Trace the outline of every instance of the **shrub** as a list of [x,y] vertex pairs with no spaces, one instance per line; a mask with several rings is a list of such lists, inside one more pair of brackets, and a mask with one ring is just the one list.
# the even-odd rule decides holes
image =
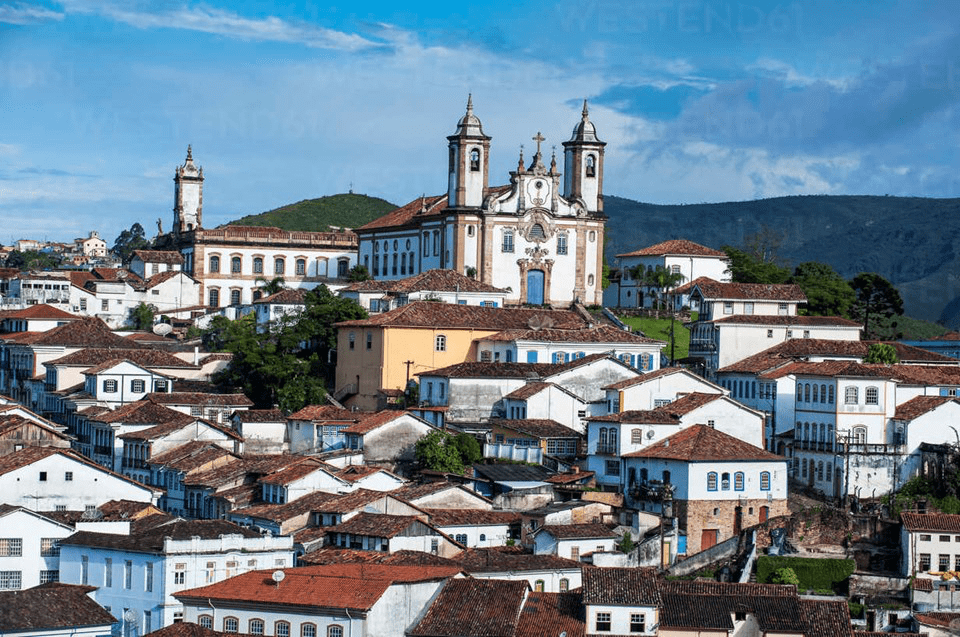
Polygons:
[[850,559],[826,559],[774,556],[760,556],[757,561],[757,581],[763,583],[772,583],[777,572],[782,569],[791,569],[799,580],[798,589],[802,591],[809,590],[829,590],[842,594],[844,590],[846,581],[855,569],[855,562]]

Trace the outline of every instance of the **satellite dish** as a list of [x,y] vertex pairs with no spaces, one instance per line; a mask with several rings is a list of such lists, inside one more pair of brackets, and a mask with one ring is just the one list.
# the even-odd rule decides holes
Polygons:
[[138,615],[136,611],[132,609],[126,609],[123,614],[123,619],[127,622],[134,622],[138,619]]
[[277,570],[272,573],[272,580],[278,584],[284,580],[285,574],[283,570]]
[[170,334],[173,328],[170,324],[166,323],[158,323],[152,328],[153,333],[160,336],[164,336]]
[[652,439],[654,437],[655,433],[653,430],[648,430],[648,431],[646,434],[646,435],[648,439]]

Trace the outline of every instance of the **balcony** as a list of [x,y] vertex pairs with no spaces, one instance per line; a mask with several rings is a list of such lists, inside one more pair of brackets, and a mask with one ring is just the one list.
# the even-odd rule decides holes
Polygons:
[[905,445],[891,444],[843,443],[841,441],[837,446],[838,453],[845,454],[903,454],[906,452]]
[[600,455],[619,455],[619,445],[616,443],[597,443],[595,449],[595,454]]
[[112,446],[107,446],[95,445],[93,452],[96,455],[108,456],[112,456],[114,450]]
[[143,470],[148,469],[147,461],[140,459],[132,459],[126,458],[122,460],[122,469],[139,469]]

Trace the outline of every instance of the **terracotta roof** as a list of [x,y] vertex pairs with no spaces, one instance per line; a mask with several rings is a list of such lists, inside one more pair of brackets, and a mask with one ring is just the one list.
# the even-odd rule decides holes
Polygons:
[[948,628],[952,628],[956,625],[952,622],[960,622],[960,613],[954,612],[931,611],[929,612],[914,612],[912,616],[922,625],[927,625]]
[[909,421],[932,411],[949,402],[957,402],[956,398],[947,396],[917,396],[897,406],[893,418],[897,420],[902,420]]
[[448,581],[418,624],[406,633],[411,636],[434,637],[461,637],[465,636],[490,637],[511,637],[515,634],[521,611],[529,586],[526,581],[460,578]]
[[260,478],[260,482],[265,484],[286,485],[303,478],[318,471],[322,471],[331,475],[335,473],[335,469],[315,457],[301,457],[301,458],[285,466],[279,468],[273,472]]
[[48,304],[36,304],[23,309],[7,312],[2,315],[2,319],[26,319],[49,320],[65,320],[70,321],[77,320],[81,317],[69,313]]
[[550,438],[580,438],[579,432],[556,421],[549,419],[525,419],[521,420],[491,419],[488,424],[543,439]]
[[696,256],[719,257],[724,259],[728,258],[726,253],[683,239],[673,239],[631,252],[615,255],[619,257],[650,256]]
[[286,417],[280,409],[262,409],[264,410],[253,409],[249,410],[237,410],[231,415],[231,419],[236,420],[241,423],[286,423]]
[[263,304],[290,305],[305,305],[305,298],[308,291],[300,288],[286,288],[268,296],[254,301],[254,303]]
[[223,457],[232,455],[229,451],[220,446],[209,441],[196,440],[183,444],[160,454],[151,456],[149,463],[156,467],[165,467],[179,471],[188,472]]
[[426,301],[416,301],[387,312],[362,319],[336,323],[334,327],[413,327],[455,329],[477,329],[497,332],[506,329],[527,329],[538,324],[544,328],[563,329],[583,329],[588,325],[577,313],[566,310],[555,310],[499,308],[441,303]]
[[766,284],[721,282],[705,277],[700,277],[674,290],[675,294],[689,294],[694,287],[698,288],[705,299],[710,300],[758,300],[806,302],[807,299],[800,286],[795,284]]
[[456,559],[465,571],[472,573],[490,573],[540,571],[581,570],[584,563],[550,554],[535,554],[527,552],[520,546],[505,547],[470,548],[461,552]]
[[449,489],[456,489],[465,491],[471,495],[483,501],[490,502],[488,499],[480,494],[468,489],[461,485],[442,481],[437,481],[433,482],[425,482],[405,485],[398,489],[391,491],[389,495],[408,502],[436,494]]
[[343,433],[366,434],[407,414],[406,412],[395,410],[384,410],[376,413],[362,412],[356,412],[359,421],[342,430]]
[[210,469],[193,473],[186,476],[183,481],[186,486],[203,486],[215,488],[221,486],[227,486],[233,489],[233,483],[239,480],[247,483],[279,470],[283,467],[301,461],[303,456],[288,454],[277,454],[255,455],[247,454],[227,464]]
[[[657,378],[674,374],[687,372],[684,368],[678,367],[666,367],[639,375],[635,377],[622,380],[603,387],[604,390],[619,390],[638,385]],[[710,382],[703,379],[699,379],[705,382]]]
[[322,513],[346,513],[359,510],[371,502],[389,496],[393,497],[393,492],[388,493],[370,490],[362,488],[359,488],[347,494],[340,494],[335,498],[314,503],[312,511]]
[[168,280],[181,276],[192,278],[184,272],[179,270],[168,270],[150,276],[143,284],[145,289],[149,289],[161,284]]
[[150,441],[183,430],[187,427],[192,428],[186,435],[195,436],[200,436],[201,425],[218,432],[235,441],[244,441],[243,437],[230,427],[226,427],[216,423],[196,418],[190,418],[189,422],[177,421],[170,421],[143,429],[126,433],[118,437],[124,440],[139,440]]
[[616,567],[606,568],[584,567],[582,575],[582,598],[585,605],[656,606],[660,605],[659,579],[655,568],[626,568]]
[[436,196],[418,198],[399,208],[394,209],[383,216],[368,223],[356,229],[357,234],[362,234],[366,231],[373,231],[377,229],[408,225],[419,219],[435,217],[446,209],[449,197],[445,194]]
[[171,424],[182,426],[195,421],[197,417],[192,417],[149,400],[142,400],[124,405],[112,411],[105,412],[89,419],[105,423],[118,423],[148,425]]
[[155,630],[149,633],[150,637],[221,637],[229,634],[199,626],[191,622],[185,622],[182,621],[172,624],[166,627]]
[[548,533],[557,539],[598,538],[616,538],[617,536],[610,528],[605,525],[596,523],[583,523],[581,524],[564,524],[546,525],[542,526],[538,532]]
[[498,362],[464,362],[418,374],[422,376],[431,376],[451,378],[505,378],[538,379],[554,373],[558,366],[554,364],[544,363]]
[[514,637],[541,637],[545,635],[564,634],[568,637],[583,637],[585,633],[585,622],[584,611],[579,592],[548,593],[544,592],[531,592],[524,603]]
[[920,591],[932,592],[933,588],[933,580],[927,577],[915,577],[912,582],[912,589]]
[[546,482],[557,484],[569,484],[579,482],[586,481],[595,476],[595,472],[591,471],[580,470],[575,473],[559,473],[546,479]]
[[503,294],[507,290],[500,289],[449,269],[431,269],[416,275],[402,279],[390,280],[369,280],[351,283],[340,291],[365,292],[382,292],[394,294],[408,294],[414,292],[450,292]]
[[286,578],[278,585],[271,577],[272,570],[248,572],[212,585],[174,593],[179,600],[213,600],[225,602],[292,606],[331,609],[348,609],[362,612],[369,611],[392,584],[439,581],[452,577],[460,571],[456,567],[433,566],[404,566],[373,564],[330,564],[283,569]]
[[926,531],[939,532],[960,533],[960,515],[954,514],[932,513],[925,514],[905,512],[901,514],[901,518],[904,528],[908,531]]
[[715,461],[771,461],[786,462],[786,458],[773,454],[706,425],[692,425],[646,448],[624,455],[625,458],[652,458],[692,462]]
[[391,553],[343,548],[332,546],[325,546],[301,556],[303,562],[309,564],[331,564],[354,563],[381,564],[403,566],[440,566],[451,567],[459,569],[460,565],[456,561],[421,551],[407,550],[402,550]]
[[164,514],[151,516],[133,521],[129,535],[80,531],[60,541],[62,545],[86,546],[155,554],[163,552],[165,538],[171,538],[175,540],[188,540],[195,536],[204,539],[217,539],[224,535],[239,535],[245,538],[261,538],[260,533],[225,520],[187,520]]
[[57,327],[42,333],[36,338],[32,340],[32,345],[45,345],[86,348],[91,347],[97,347],[127,349],[134,349],[138,346],[129,340],[114,334],[103,321],[97,318],[87,317]]
[[448,509],[426,508],[424,510],[430,517],[430,523],[437,527],[471,525],[482,526],[505,525],[520,523],[520,513],[512,511],[499,511],[476,509]]
[[807,630],[804,637],[852,637],[853,632],[849,612],[849,605],[847,600],[832,600],[800,599],[801,612],[807,623]]
[[0,592],[0,631],[7,633],[57,630],[57,634],[68,634],[78,627],[106,625],[111,626],[117,621],[111,614],[88,595],[96,587],[56,583],[50,583],[23,590],[7,591]]
[[331,405],[309,405],[288,416],[292,420],[330,421],[335,422],[350,423],[357,422],[359,417],[359,412],[354,412]]
[[181,265],[185,262],[180,252],[172,251],[144,250],[134,250],[132,254],[133,258],[138,258],[145,263],[162,263],[176,265]]
[[670,582],[662,582],[661,587],[662,606],[660,615],[661,627],[727,631],[733,631],[733,617],[735,612],[744,612],[753,614],[761,631],[765,634],[786,632],[806,635],[808,629],[807,619],[794,587],[788,585],[783,592],[774,588],[766,589],[760,587],[773,587],[777,585],[752,584],[752,585],[705,582],[708,586],[690,587]]
[[49,366],[60,365],[87,367],[92,370],[99,370],[109,365],[113,365],[122,360],[126,360],[145,368],[162,367],[195,369],[198,367],[180,358],[163,350],[138,348],[134,349],[98,348],[92,347],[79,350],[44,364]]
[[739,314],[713,320],[709,323],[724,325],[729,324],[792,327],[843,327],[858,328],[862,327],[860,323],[841,317],[798,315],[763,315],[757,314],[751,315]]
[[564,329],[514,329],[501,331],[489,336],[481,337],[485,340],[502,342],[527,341],[565,343],[606,343],[651,344],[666,345],[665,341],[649,338],[638,333],[625,331],[608,325],[602,325],[592,328]]
[[793,362],[770,371],[762,375],[763,378],[781,378],[790,374],[795,375],[835,377],[881,378],[892,379],[896,377],[895,366],[879,365],[870,365],[848,360],[835,360],[819,362]]
[[320,491],[314,491],[288,502],[281,504],[275,503],[251,505],[231,511],[230,516],[249,516],[279,522],[310,512],[315,511],[317,507],[341,497],[337,494]]
[[357,535],[391,538],[407,530],[418,522],[432,528],[431,526],[415,516],[408,516],[362,512],[342,523],[329,529],[330,533],[347,533]]
[[519,400],[525,400],[553,386],[558,386],[553,383],[545,382],[528,382],[527,384],[507,394],[503,397],[504,399]]
[[697,392],[693,392],[652,410],[631,410],[589,418],[591,421],[610,422],[643,423],[659,423],[668,424],[677,422],[683,416],[701,407],[717,400],[730,400],[721,394],[712,394]]
[[252,406],[253,402],[242,393],[231,393],[225,394],[197,392],[174,392],[166,393],[158,392],[145,395],[145,399],[164,405],[199,405],[209,407],[245,407]]
[[377,473],[390,473],[378,467],[367,465],[349,465],[336,472],[336,476],[348,482],[356,482]]

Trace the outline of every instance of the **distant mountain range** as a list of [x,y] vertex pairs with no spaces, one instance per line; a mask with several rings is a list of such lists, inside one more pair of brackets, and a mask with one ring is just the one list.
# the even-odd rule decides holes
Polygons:
[[[606,255],[611,264],[616,255],[673,238],[685,238],[718,249],[725,245],[742,247],[748,237],[764,229],[780,235],[779,258],[790,267],[809,260],[828,263],[847,279],[861,272],[876,272],[895,284],[904,298],[907,314],[916,318],[939,322],[951,328],[960,328],[960,248],[954,245],[960,234],[960,199],[941,199],[874,196],[795,196],[743,202],[681,205],[656,205],[608,195],[604,199],[608,221]],[[311,199],[233,221],[232,224],[275,226],[290,230],[327,230],[330,226],[355,228],[394,209],[396,205],[382,199],[349,193]]]
[[606,254],[611,263],[616,254],[632,251],[670,238],[684,238],[718,249],[725,245],[742,248],[747,237],[765,228],[783,237],[777,255],[787,265],[794,266],[805,261],[820,261],[830,265],[847,279],[861,272],[875,272],[894,283],[904,298],[906,315],[940,323],[954,329],[960,327],[960,247],[954,244],[960,237],[960,199],[942,199],[877,196],[827,196],[817,195],[775,198],[744,202],[682,205],[653,205],[613,196],[604,197],[604,210],[608,217]]

